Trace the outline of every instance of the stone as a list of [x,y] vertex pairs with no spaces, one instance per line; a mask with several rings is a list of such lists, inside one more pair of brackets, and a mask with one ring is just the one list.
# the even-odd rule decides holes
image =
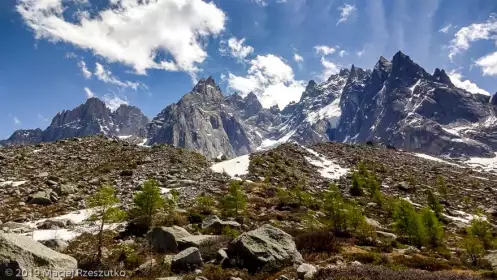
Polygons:
[[275,269],[282,268],[295,263],[302,263],[302,256],[297,250],[295,243],[291,235],[271,225],[267,224],[259,228],[242,234],[231,242],[228,246],[227,252],[230,259],[235,259],[238,261],[234,265],[239,266],[253,272],[267,268]]
[[41,243],[47,247],[58,252],[62,252],[66,250],[67,249],[69,245],[68,242],[65,241],[60,239],[51,239],[49,240],[44,240],[39,243]]
[[190,247],[182,251],[173,257],[171,265],[171,270],[176,272],[189,271],[193,271],[197,268],[203,267],[203,261],[199,249],[194,247]]
[[484,257],[484,259],[488,261],[488,262],[494,270],[497,270],[497,250],[492,250],[494,251],[489,251]]
[[297,269],[297,275],[298,279],[312,279],[316,272],[317,272],[317,268],[313,265],[312,264],[302,263]]
[[190,235],[177,240],[178,248],[180,250],[191,247],[197,247],[197,248],[204,242],[206,242],[210,240],[214,240],[219,237],[215,235]]
[[[12,269],[14,271],[21,269],[26,271],[45,270],[64,272],[67,271],[73,271],[77,269],[77,262],[73,257],[59,253],[37,242],[26,236],[8,233],[0,233],[0,279],[5,280],[10,280],[19,279],[14,276],[1,275],[8,269]],[[35,280],[35,277],[28,277],[24,280]],[[63,279],[53,277],[50,279]]]
[[40,229],[49,229],[66,228],[67,226],[72,224],[72,221],[68,219],[48,219],[44,221],[38,224],[37,223],[37,228]]
[[55,194],[51,191],[40,191],[35,193],[28,198],[28,202],[29,204],[46,205],[52,204],[56,198],[55,197],[53,194]]
[[206,230],[207,232],[215,234],[221,234],[224,228],[228,227],[232,229],[240,230],[241,226],[238,222],[234,221],[223,221],[216,216],[217,215],[212,215],[205,218],[202,223],[202,228]]
[[154,271],[157,267],[157,263],[155,259],[151,259],[147,261],[134,270],[134,275],[147,275]]
[[61,185],[54,188],[54,192],[58,194],[59,196],[63,196],[75,193],[76,192],[76,188],[74,185],[68,184],[63,184],[65,185]]
[[170,252],[177,253],[179,250],[177,241],[182,238],[187,237],[192,235],[189,232],[182,228],[178,226],[174,226],[172,227],[157,227],[153,229],[147,234],[147,238],[151,244],[154,251],[163,253]]
[[396,187],[401,190],[404,191],[408,192],[409,191],[413,190],[414,188],[407,183],[408,182],[403,181],[403,182],[398,183]]
[[397,235],[396,235],[392,233],[381,231],[376,231],[377,235],[382,237],[390,239],[395,240],[397,239]]
[[133,170],[124,170],[120,172],[120,176],[125,177],[129,177],[133,176]]

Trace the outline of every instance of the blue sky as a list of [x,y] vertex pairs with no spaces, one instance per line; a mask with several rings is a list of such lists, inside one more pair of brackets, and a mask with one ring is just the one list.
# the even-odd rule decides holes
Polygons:
[[494,93],[497,89],[497,15],[497,1],[491,0],[225,0],[204,1],[196,0],[1,0],[0,8],[0,138],[6,138],[16,129],[46,127],[57,112],[75,107],[93,95],[103,99],[112,107],[124,102],[138,106],[151,118],[190,90],[194,81],[203,77],[214,76],[226,95],[237,90],[244,94],[254,90],[266,107],[276,104],[282,107],[292,100],[297,100],[309,79],[320,81],[341,68],[353,65],[371,69],[381,54],[390,59],[400,49],[431,73],[436,67],[446,69],[459,86],[469,90]]

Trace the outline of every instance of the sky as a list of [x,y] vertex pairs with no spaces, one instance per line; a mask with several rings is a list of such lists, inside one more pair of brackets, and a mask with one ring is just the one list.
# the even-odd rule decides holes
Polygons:
[[76,107],[90,97],[102,98],[111,110],[123,103],[138,106],[151,119],[168,105],[178,101],[201,78],[213,77],[226,95],[239,92],[242,96],[254,91],[265,108],[276,104],[281,108],[292,101],[297,101],[309,80],[321,82],[341,69],[352,65],[372,69],[381,55],[389,59],[400,49],[429,72],[441,67],[448,72],[455,85],[473,92],[492,94],[497,91],[497,13],[497,0],[203,0],[0,0],[0,139],[7,138],[16,129],[46,128],[58,112]]

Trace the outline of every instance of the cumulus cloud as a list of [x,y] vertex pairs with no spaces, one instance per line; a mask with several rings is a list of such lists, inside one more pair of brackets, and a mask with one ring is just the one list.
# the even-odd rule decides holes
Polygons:
[[156,0],[152,1],[132,0],[110,0],[110,8],[94,13],[90,13],[91,8],[84,4],[75,15],[76,20],[72,20],[72,16],[64,14],[69,10],[67,4],[75,1],[53,0],[19,0],[16,9],[21,15],[27,26],[32,29],[37,39],[47,39],[53,42],[66,42],[82,49],[89,50],[111,62],[119,62],[134,68],[137,74],[146,74],[146,69],[163,69],[171,71],[182,71],[193,73],[199,71],[198,64],[202,63],[207,56],[205,49],[205,38],[219,34],[224,30],[226,15],[212,2],[207,3],[202,0]]
[[322,57],[321,59],[321,63],[324,69],[320,77],[323,81],[328,79],[332,74],[337,74],[339,71],[340,70],[338,65]]
[[86,94],[87,98],[92,98],[96,96],[88,87],[84,87],[84,90]]
[[317,45],[319,46],[314,46],[314,48],[317,54],[320,55],[326,56],[327,55],[333,54],[336,50],[335,48],[323,45]]
[[244,61],[245,58],[249,55],[254,52],[254,48],[248,45],[244,46],[245,38],[240,39],[240,40],[235,37],[233,37],[226,41],[224,40],[220,41],[220,45],[219,50],[221,54],[222,55],[227,56],[231,56],[238,59],[240,61]]
[[497,52],[496,52],[489,54],[480,58],[475,61],[475,64],[479,66],[482,69],[483,75],[496,76],[497,76]]
[[86,79],[90,79],[92,75],[92,72],[88,70],[88,69],[85,62],[84,61],[80,61],[78,64],[78,65],[80,68],[82,73],[85,78]]
[[92,74],[98,79],[106,83],[108,83],[116,85],[120,87],[126,88],[127,87],[137,90],[138,86],[140,86],[140,83],[133,82],[127,81],[122,81],[115,77],[110,70],[107,69],[106,70],[104,66],[97,62],[95,68],[95,72]]
[[469,80],[463,80],[463,77],[464,78],[462,74],[454,70],[448,73],[448,75],[453,84],[457,87],[465,90],[472,93],[476,93],[485,95],[489,95],[491,94],[487,91],[479,87],[474,83]]
[[453,27],[452,24],[449,24],[445,26],[440,29],[439,32],[446,33],[448,33],[451,28]]
[[258,97],[262,105],[267,108],[277,104],[282,109],[290,102],[299,100],[301,95],[305,88],[305,83],[294,79],[293,69],[283,61],[283,59],[272,54],[263,56],[259,55],[250,61],[250,67],[246,76],[239,76],[229,73],[226,78],[228,82],[228,87],[233,90],[240,92],[243,97],[253,91]]
[[491,15],[489,19],[484,23],[475,23],[468,26],[463,27],[456,32],[453,39],[451,41],[449,48],[449,58],[453,59],[452,58],[456,55],[470,48],[472,42],[480,40],[495,40],[497,44],[497,15]]
[[129,102],[125,96],[124,99],[123,99],[114,94],[107,94],[102,97],[102,100],[111,111],[115,111],[116,110],[122,105],[129,105]]
[[336,25],[338,25],[343,22],[347,21],[348,19],[357,9],[355,5],[345,4],[344,5],[339,7],[338,9],[340,12],[340,19],[338,20]]

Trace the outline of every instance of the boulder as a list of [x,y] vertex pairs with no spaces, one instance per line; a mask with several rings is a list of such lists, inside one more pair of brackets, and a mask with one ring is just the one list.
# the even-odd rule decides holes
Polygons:
[[73,185],[68,184],[64,184],[64,185],[57,186],[53,189],[55,193],[56,193],[60,196],[63,196],[75,193],[76,191],[76,187]]
[[495,251],[489,251],[489,253],[484,256],[484,259],[488,261],[488,262],[492,267],[495,270],[497,270],[497,250],[493,250]]
[[68,219],[49,219],[37,224],[37,228],[40,229],[49,229],[66,228],[67,226],[72,224],[72,221]]
[[190,235],[177,240],[178,247],[179,251],[190,247],[194,247],[198,248],[202,243],[207,242],[210,240],[214,240],[219,237],[215,235]]
[[192,235],[189,232],[182,228],[178,226],[174,226],[172,227],[157,227],[153,229],[147,234],[147,238],[151,244],[152,248],[157,252],[165,253],[168,252],[174,252],[174,253],[179,251],[178,246],[178,240]]
[[48,205],[58,201],[58,195],[50,190],[48,191],[40,191],[33,194],[29,196],[28,201],[29,204],[46,205]]
[[251,231],[243,233],[229,244],[227,252],[232,264],[247,269],[251,272],[268,269],[278,269],[296,263],[301,263],[303,259],[301,255],[297,250],[293,237],[281,230],[271,225],[267,224],[261,227]]
[[238,222],[234,221],[223,221],[220,219],[215,215],[212,215],[205,218],[202,223],[202,228],[206,230],[207,232],[215,234],[221,234],[223,229],[226,227],[228,227],[232,229],[240,230],[241,226]]
[[171,265],[171,270],[175,272],[189,271],[193,271],[197,268],[203,267],[203,261],[199,249],[194,247],[190,247],[182,251],[173,257]]
[[317,268],[313,265],[312,264],[302,263],[297,269],[297,275],[298,279],[312,279],[316,272],[317,272]]
[[[73,257],[59,253],[37,242],[26,236],[8,233],[0,233],[0,279],[5,280],[18,280],[15,275],[11,276],[3,275],[8,268],[14,271],[21,269],[25,271],[47,271],[58,272],[75,271],[77,268],[77,262]],[[27,277],[21,279],[28,280],[34,280],[39,278]],[[61,279],[64,277],[58,278],[53,277],[48,279]]]
[[47,247],[58,252],[62,252],[66,250],[67,249],[69,245],[66,241],[59,239],[51,239],[47,240],[41,241],[39,242],[41,243]]
[[152,272],[156,271],[158,265],[155,259],[151,259],[142,264],[137,268],[134,270],[133,274],[136,275],[142,276],[144,275],[148,275]]

